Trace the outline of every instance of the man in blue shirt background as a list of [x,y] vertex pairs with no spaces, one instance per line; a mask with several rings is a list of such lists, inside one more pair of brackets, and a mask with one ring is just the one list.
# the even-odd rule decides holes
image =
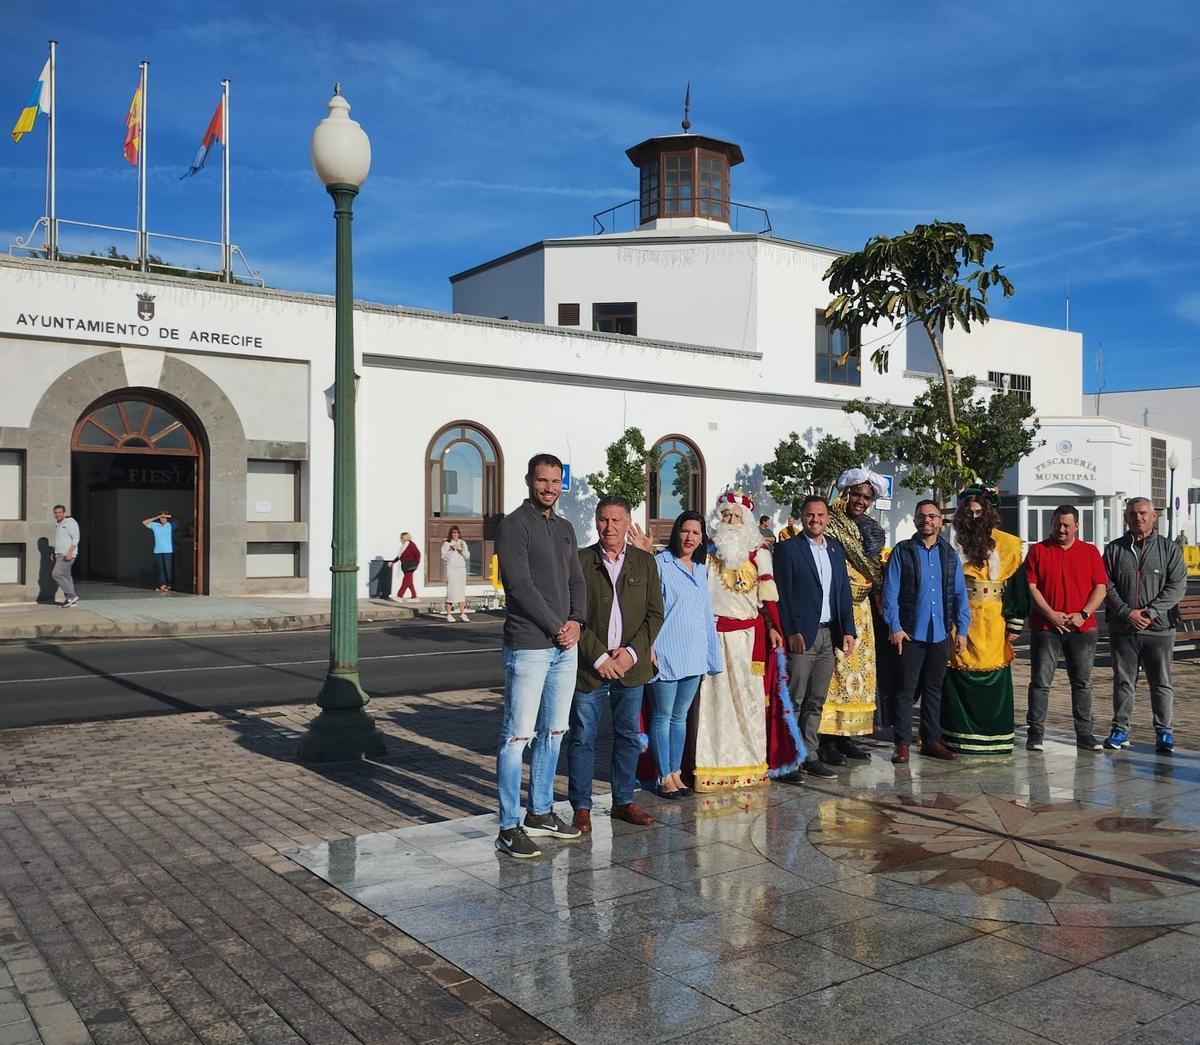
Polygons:
[[942,516],[939,506],[932,500],[920,500],[915,511],[916,535],[893,548],[885,570],[883,588],[883,614],[891,643],[899,654],[900,678],[896,696],[894,731],[895,751],[892,761],[899,764],[909,760],[914,702],[919,689],[921,700],[921,755],[952,761],[957,756],[941,743],[940,713],[942,686],[948,661],[951,625],[957,630],[953,640],[959,653],[966,649],[970,612],[961,561],[953,546],[941,536]]
[[173,585],[173,535],[176,525],[171,514],[165,510],[143,521],[143,525],[150,529],[154,538],[154,555],[160,583],[155,590],[159,592],[169,592]]

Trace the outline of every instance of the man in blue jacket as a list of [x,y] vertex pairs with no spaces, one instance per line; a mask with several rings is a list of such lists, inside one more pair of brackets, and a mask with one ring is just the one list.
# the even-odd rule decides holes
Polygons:
[[952,628],[957,629],[952,642],[959,653],[965,651],[971,616],[961,561],[954,547],[941,535],[943,513],[934,500],[921,500],[915,508],[916,535],[895,545],[886,565],[883,586],[883,615],[890,641],[899,654],[900,680],[896,696],[894,723],[895,752],[891,761],[898,764],[909,762],[914,700],[919,689],[921,698],[921,755],[952,761],[957,756],[941,743],[940,713],[942,690],[950,650]]
[[823,497],[809,496],[801,507],[802,534],[775,547],[774,574],[779,596],[779,610],[788,649],[788,686],[806,751],[802,769],[813,776],[830,778],[838,775],[820,760],[818,731],[835,664],[835,649],[840,649],[847,655],[852,654],[857,637],[844,549],[836,540],[824,534],[829,521],[829,505]]

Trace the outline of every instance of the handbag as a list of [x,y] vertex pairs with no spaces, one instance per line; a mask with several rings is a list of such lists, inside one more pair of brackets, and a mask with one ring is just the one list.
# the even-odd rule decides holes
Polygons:
[[418,568],[418,563],[414,561],[401,561],[401,571],[406,574],[416,572]]

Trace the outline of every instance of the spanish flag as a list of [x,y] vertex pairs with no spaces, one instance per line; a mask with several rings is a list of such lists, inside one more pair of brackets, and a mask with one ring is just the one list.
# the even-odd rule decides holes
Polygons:
[[142,119],[142,109],[143,101],[141,84],[139,83],[132,100],[126,119],[126,131],[123,150],[126,159],[133,166],[138,166],[141,143]]
[[49,95],[50,61],[47,59],[27,105],[20,114],[12,131],[13,142],[19,142],[23,136],[33,130],[38,112],[49,113]]

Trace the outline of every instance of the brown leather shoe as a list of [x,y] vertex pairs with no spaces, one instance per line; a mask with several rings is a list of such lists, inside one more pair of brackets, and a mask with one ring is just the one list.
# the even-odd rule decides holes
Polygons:
[[612,805],[611,818],[640,826],[645,826],[655,823],[654,818],[639,808],[634,802],[627,805]]
[[939,741],[930,741],[922,745],[920,749],[921,755],[947,761],[956,759],[957,755],[943,744]]
[[581,808],[574,811],[572,825],[582,833],[589,833],[592,831],[591,814],[590,809]]
[[907,744],[896,744],[894,753],[891,759],[892,763],[897,764],[905,764],[909,762],[910,752],[910,746]]

